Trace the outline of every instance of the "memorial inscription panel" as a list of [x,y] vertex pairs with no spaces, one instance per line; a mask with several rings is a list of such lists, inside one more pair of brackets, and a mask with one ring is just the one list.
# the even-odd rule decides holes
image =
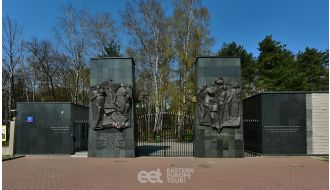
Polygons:
[[109,149],[109,150],[117,148],[125,148],[125,140],[120,133],[107,133],[101,132],[97,134],[98,136],[96,142],[96,147],[98,150]]

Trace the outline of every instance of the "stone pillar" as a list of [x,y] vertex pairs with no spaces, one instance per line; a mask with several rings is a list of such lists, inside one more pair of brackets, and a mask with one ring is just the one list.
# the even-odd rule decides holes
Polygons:
[[241,69],[240,58],[210,57],[198,57],[195,63],[196,85],[197,96],[196,113],[195,119],[196,123],[195,129],[194,150],[196,157],[244,157],[243,142],[241,94]]
[[15,141],[14,139],[15,135],[15,121],[10,121],[10,130],[9,145],[9,155],[13,156],[14,154],[14,149],[15,143],[14,145]]
[[89,136],[88,157],[135,157],[135,146],[136,142],[134,132],[134,118],[135,106],[133,102],[134,93],[135,69],[134,60],[131,58],[100,58],[100,59],[91,59],[91,66],[90,83],[91,89],[90,93]]

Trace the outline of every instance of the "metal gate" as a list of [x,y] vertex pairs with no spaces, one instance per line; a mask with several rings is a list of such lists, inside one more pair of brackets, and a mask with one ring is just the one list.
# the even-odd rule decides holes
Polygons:
[[74,121],[73,124],[73,131],[74,137],[73,135],[74,145],[74,150],[75,152],[82,151],[87,151],[88,143],[88,121]]
[[182,115],[174,113],[168,112],[163,112],[165,113],[138,115],[137,118],[137,129],[138,133],[137,137],[138,143],[137,152],[137,156],[150,156],[173,157],[189,157],[194,155],[194,143],[193,145],[194,136],[193,117],[189,115]]

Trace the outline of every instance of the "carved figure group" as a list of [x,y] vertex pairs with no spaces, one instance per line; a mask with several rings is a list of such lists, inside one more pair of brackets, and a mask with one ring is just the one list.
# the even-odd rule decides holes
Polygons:
[[211,85],[204,85],[199,88],[197,92],[198,105],[199,123],[201,125],[212,127],[216,129],[220,132],[223,127],[238,127],[240,124],[240,112],[241,90],[239,84],[235,82],[231,82],[225,81],[222,77],[218,77]]
[[98,130],[108,128],[116,128],[120,129],[130,127],[130,119],[132,103],[132,87],[129,85],[125,85],[121,83],[114,83],[110,80],[98,85],[91,87],[91,106],[93,117],[92,126],[94,130]]

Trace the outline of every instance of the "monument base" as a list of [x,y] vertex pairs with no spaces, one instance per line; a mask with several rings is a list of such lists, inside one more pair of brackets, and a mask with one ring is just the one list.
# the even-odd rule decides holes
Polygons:
[[96,130],[90,129],[89,134],[90,135],[89,140],[94,143],[89,143],[88,154],[89,157],[135,157],[135,150],[134,135],[133,128],[122,129],[108,128],[110,129]]
[[209,128],[205,128],[205,126],[198,126],[196,132],[195,147],[195,157],[199,157],[214,158],[220,157],[227,158],[244,157],[243,143],[242,136],[242,132],[240,128],[235,129],[231,128],[223,128],[220,134],[216,129]]

